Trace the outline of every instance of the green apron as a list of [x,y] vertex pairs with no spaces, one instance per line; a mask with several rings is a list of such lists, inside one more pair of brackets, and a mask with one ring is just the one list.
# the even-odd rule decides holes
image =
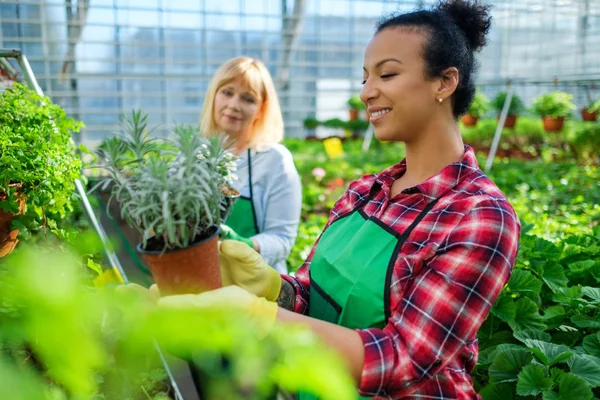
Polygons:
[[[438,200],[431,201],[407,229],[401,235],[376,218],[367,216],[361,208],[371,198],[371,194],[353,210],[335,221],[323,232],[312,259],[310,267],[310,277],[309,316],[315,318],[353,329],[384,328],[390,316],[390,290],[393,268],[397,257],[405,241],[415,227],[433,207]],[[296,398],[300,400],[315,400],[316,396],[305,393],[298,393]]]
[[252,169],[251,154],[250,149],[248,149],[248,164],[249,186],[249,191],[250,197],[240,196],[234,204],[230,213],[225,222],[230,227],[238,234],[244,237],[249,238],[258,234],[259,233],[253,201]]

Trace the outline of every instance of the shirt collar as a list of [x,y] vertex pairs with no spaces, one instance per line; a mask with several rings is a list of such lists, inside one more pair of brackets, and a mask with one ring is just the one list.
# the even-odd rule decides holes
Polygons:
[[[445,167],[435,175],[429,178],[423,182],[411,188],[406,189],[404,193],[420,193],[427,197],[431,201],[442,196],[448,191],[456,186],[469,175],[479,169],[478,163],[473,150],[470,146],[465,145],[465,151],[461,160]],[[394,181],[405,173],[406,169],[406,159],[403,159],[401,162],[390,167],[378,174],[376,181],[379,185],[384,186],[391,187]]]

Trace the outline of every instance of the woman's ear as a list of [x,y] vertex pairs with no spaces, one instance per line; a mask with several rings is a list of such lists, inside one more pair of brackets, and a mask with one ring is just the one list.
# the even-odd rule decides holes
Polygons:
[[448,99],[452,96],[456,89],[458,85],[459,81],[459,73],[458,69],[454,67],[450,67],[443,71],[439,79],[438,80],[439,84],[436,90],[436,99],[440,99],[444,100]]

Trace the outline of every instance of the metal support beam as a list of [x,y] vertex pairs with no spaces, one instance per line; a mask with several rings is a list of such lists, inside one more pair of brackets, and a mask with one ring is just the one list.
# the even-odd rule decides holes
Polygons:
[[512,99],[513,95],[513,87],[509,85],[507,95],[505,100],[494,136],[492,144],[488,156],[485,167],[486,172],[490,170],[492,166],[495,155],[497,151],[501,136],[508,113]]

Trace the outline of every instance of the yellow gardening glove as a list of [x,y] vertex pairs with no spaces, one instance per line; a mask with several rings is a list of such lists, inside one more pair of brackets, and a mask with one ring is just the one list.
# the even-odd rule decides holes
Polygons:
[[281,288],[282,283],[280,274],[267,264],[257,251],[251,248],[246,244],[238,241],[230,240],[226,240],[220,243],[219,252],[222,282],[223,286],[236,285],[259,297],[263,297],[270,301],[274,301],[278,298]]
[[262,324],[266,331],[268,332],[275,322],[277,317],[278,307],[276,303],[269,301],[262,297],[258,297],[238,286],[228,286],[198,294],[173,295],[160,298],[157,303],[159,308],[166,311],[173,310],[181,311],[190,310],[208,311],[213,310],[236,311],[243,315],[246,315]]

